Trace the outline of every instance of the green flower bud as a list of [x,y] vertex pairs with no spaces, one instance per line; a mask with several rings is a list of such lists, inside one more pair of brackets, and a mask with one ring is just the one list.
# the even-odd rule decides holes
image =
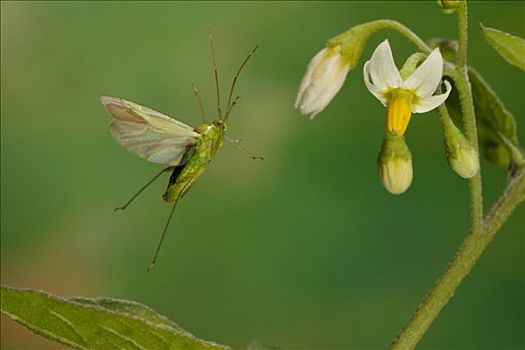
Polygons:
[[385,136],[378,158],[378,168],[381,181],[386,190],[393,194],[400,194],[406,191],[410,186],[413,178],[412,157],[410,152],[404,140],[404,137],[396,134],[388,132]]
[[461,3],[465,1],[466,0],[437,0],[438,5],[442,8],[444,14],[451,14],[455,12],[460,5],[461,7]]
[[407,80],[414,72],[419,64],[426,59],[428,55],[418,52],[415,53],[408,57],[400,71],[399,71],[401,76],[403,80]]
[[463,178],[471,178],[477,174],[479,170],[479,159],[476,151],[472,145],[458,128],[453,123],[450,119],[443,122],[445,150],[448,163],[453,170]]

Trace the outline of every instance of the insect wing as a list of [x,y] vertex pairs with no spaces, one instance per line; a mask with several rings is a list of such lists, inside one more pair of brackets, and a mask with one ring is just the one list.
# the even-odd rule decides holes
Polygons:
[[200,136],[192,127],[151,109],[120,98],[101,96],[101,102],[112,116],[110,127],[113,137],[128,150],[151,162],[172,165],[178,165],[185,160],[184,154],[194,146]]

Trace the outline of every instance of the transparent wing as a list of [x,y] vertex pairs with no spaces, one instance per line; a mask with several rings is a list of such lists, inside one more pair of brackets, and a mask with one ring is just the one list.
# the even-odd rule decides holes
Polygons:
[[200,136],[193,128],[185,124],[149,108],[115,97],[101,96],[101,102],[112,116],[110,126],[112,135],[120,144],[130,151],[149,161],[160,164],[177,165],[184,161],[184,154],[194,146]]

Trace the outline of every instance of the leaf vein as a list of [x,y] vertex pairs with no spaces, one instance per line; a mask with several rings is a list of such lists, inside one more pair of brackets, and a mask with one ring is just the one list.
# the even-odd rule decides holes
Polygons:
[[87,342],[85,338],[80,334],[72,323],[67,318],[56,311],[49,309],[48,312],[52,315],[56,317],[63,322],[79,337],[82,342],[82,346],[87,346]]
[[116,336],[121,338],[131,344],[136,348],[140,350],[148,350],[141,345],[131,338],[107,326],[103,325],[102,324],[101,328],[111,333]]

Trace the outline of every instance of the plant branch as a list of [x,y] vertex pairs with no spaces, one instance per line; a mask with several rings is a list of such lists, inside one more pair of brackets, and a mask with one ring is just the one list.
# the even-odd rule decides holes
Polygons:
[[500,228],[508,219],[515,208],[525,200],[525,168],[522,168],[508,183],[502,195],[494,205],[485,221],[485,229],[482,235],[473,231],[467,236],[454,258],[445,271],[436,282],[416,311],[412,316],[390,348],[392,350],[405,350],[414,348],[443,308],[454,294],[459,285],[468,274]]
[[[461,105],[462,106],[463,122],[466,136],[479,155],[479,151],[476,122],[470,84],[467,75],[461,72],[456,72],[459,73],[452,77],[454,80],[459,93]],[[481,234],[483,230],[483,210],[482,187],[482,183],[481,170],[474,177],[469,180],[471,213],[471,222],[473,233]]]
[[376,31],[384,29],[392,30],[397,32],[401,34],[418,48],[422,52],[427,54],[431,52],[431,49],[420,37],[407,27],[401,23],[393,20],[382,19],[380,20],[376,20],[363,24],[366,25],[370,28],[376,28]]
[[[455,81],[459,94],[462,108],[463,120],[466,136],[479,155],[479,151],[475,113],[470,83],[468,75],[467,60],[468,22],[467,5],[467,1],[461,1],[457,9],[458,19],[458,49],[456,69],[457,74],[453,78]],[[473,178],[469,180],[471,211],[471,231],[480,235],[483,231],[483,207],[481,170]]]
[[467,66],[467,57],[468,35],[468,16],[467,5],[466,0],[461,2],[458,6],[457,12],[458,16],[458,51],[456,61],[456,65],[458,70],[466,72]]

